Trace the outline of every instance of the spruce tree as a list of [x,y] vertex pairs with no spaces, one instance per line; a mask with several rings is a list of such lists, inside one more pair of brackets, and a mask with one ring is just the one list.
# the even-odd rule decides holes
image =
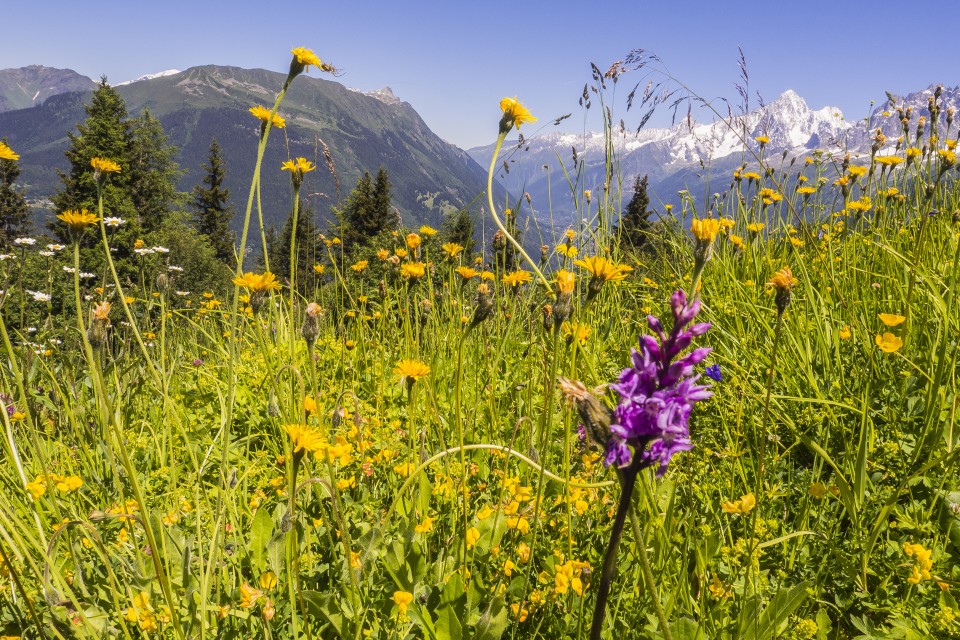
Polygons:
[[346,252],[352,252],[366,245],[368,241],[370,230],[369,222],[372,210],[372,181],[369,172],[365,172],[349,195],[340,214],[340,235]]
[[381,166],[375,178],[371,194],[371,219],[369,224],[371,232],[369,236],[371,239],[384,232],[391,232],[399,228],[399,219],[392,206],[391,195],[392,186],[389,177],[385,168]]
[[[297,225],[297,255],[296,274],[297,288],[303,293],[313,289],[314,273],[312,267],[316,261],[317,251],[316,247],[317,229],[314,220],[315,215],[313,210],[302,197],[299,206]],[[291,274],[290,255],[290,242],[293,231],[293,213],[292,208],[279,232],[268,233],[268,250],[271,271],[283,280],[289,283]]]
[[648,176],[644,174],[642,178],[638,175],[635,179],[632,196],[614,234],[621,247],[626,250],[641,251],[648,245],[651,226],[649,218],[652,213],[649,209],[649,197],[647,192],[648,184]]
[[472,254],[475,246],[474,233],[474,221],[472,215],[465,207],[447,215],[442,225],[441,234],[444,241],[459,244],[465,248],[465,255],[469,258]]
[[182,172],[175,160],[177,149],[168,143],[167,137],[159,121],[145,108],[141,116],[132,120],[130,124],[130,160],[129,173],[130,195],[143,232],[148,233],[160,228],[169,212],[183,203],[184,195],[177,191],[176,184]]
[[[20,173],[19,163],[15,160],[0,159],[0,246],[7,248],[16,237],[27,235],[30,231],[29,209],[22,193],[14,188],[14,184]],[[6,143],[6,138],[1,141]]]
[[[107,83],[107,78],[103,77],[89,104],[85,108],[87,116],[85,122],[77,125],[77,133],[68,132],[70,147],[65,153],[70,165],[69,173],[59,172],[64,188],[52,198],[57,212],[73,209],[86,209],[97,212],[97,191],[90,163],[91,158],[100,157],[112,160],[120,165],[121,172],[110,176],[103,189],[104,215],[122,217],[131,222],[135,220],[136,210],[130,194],[131,176],[131,135],[126,106],[121,96]],[[63,241],[67,239],[62,227],[53,222],[52,227]]]
[[230,266],[236,265],[235,245],[235,233],[230,226],[234,214],[230,201],[230,190],[223,186],[226,171],[221,149],[215,137],[211,141],[207,165],[202,166],[205,172],[202,185],[198,185],[194,188],[192,206],[195,211],[193,226],[202,234],[206,236],[213,247],[219,260]]

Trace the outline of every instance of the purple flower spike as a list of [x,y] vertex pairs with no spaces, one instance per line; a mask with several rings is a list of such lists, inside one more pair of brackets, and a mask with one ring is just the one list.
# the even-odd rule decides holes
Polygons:
[[610,428],[611,436],[607,442],[605,464],[621,467],[629,466],[635,456],[640,456],[640,468],[657,465],[656,476],[663,476],[674,453],[692,448],[689,431],[689,419],[695,402],[709,398],[713,395],[709,387],[695,384],[700,375],[693,375],[694,367],[705,359],[712,349],[701,347],[675,360],[692,342],[694,338],[704,334],[710,327],[709,323],[696,324],[686,329],[700,311],[699,299],[689,302],[684,291],[678,290],[670,297],[674,322],[671,332],[666,336],[661,321],[651,315],[648,319],[650,327],[660,340],[648,335],[640,337],[639,348],[631,351],[631,366],[622,372],[617,383],[610,386],[621,396]]

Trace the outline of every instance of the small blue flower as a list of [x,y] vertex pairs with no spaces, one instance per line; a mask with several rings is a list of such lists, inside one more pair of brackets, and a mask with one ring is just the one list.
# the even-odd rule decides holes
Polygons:
[[717,382],[722,382],[722,375],[721,370],[719,364],[713,364],[706,367],[705,371],[705,375],[713,380]]

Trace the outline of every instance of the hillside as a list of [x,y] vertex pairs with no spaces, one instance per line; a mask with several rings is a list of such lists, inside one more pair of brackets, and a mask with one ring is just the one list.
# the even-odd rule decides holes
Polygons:
[[[439,139],[411,106],[384,89],[370,96],[347,88],[339,83],[305,75],[292,84],[280,113],[287,120],[287,128],[273,133],[265,156],[262,177],[264,214],[269,225],[286,217],[291,197],[289,177],[278,168],[287,157],[305,156],[320,165],[308,184],[313,208],[325,217],[337,203],[337,187],[323,160],[321,141],[329,147],[339,176],[341,197],[345,198],[364,170],[373,172],[384,165],[393,183],[394,202],[407,224],[439,224],[445,211],[468,205],[485,190],[485,172],[463,151]],[[171,142],[180,149],[178,161],[185,172],[179,186],[186,192],[201,180],[211,137],[218,137],[228,164],[227,186],[231,189],[236,210],[243,210],[255,159],[259,122],[247,112],[255,104],[271,105],[285,75],[261,69],[250,70],[210,65],[117,86],[132,116],[147,108],[162,122]],[[56,94],[37,106],[0,113],[0,132],[21,155],[22,182],[33,201],[48,197],[60,186],[56,171],[66,167],[67,132],[84,119],[83,105],[89,100],[89,92]]]

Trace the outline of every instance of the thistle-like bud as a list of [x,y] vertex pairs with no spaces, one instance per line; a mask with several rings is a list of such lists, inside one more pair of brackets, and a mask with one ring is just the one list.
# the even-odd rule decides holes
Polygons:
[[156,283],[157,289],[161,292],[166,292],[169,287],[169,278],[166,273],[159,273],[156,279]]
[[480,324],[490,316],[493,310],[493,303],[490,288],[486,283],[481,283],[477,288],[475,300],[475,308],[473,316],[467,330],[472,329]]
[[318,320],[323,311],[317,302],[310,302],[306,308],[304,321],[301,330],[301,334],[308,346],[308,348],[312,348],[316,340],[319,330]]
[[613,412],[599,401],[598,396],[602,396],[606,391],[606,385],[601,385],[589,391],[581,381],[558,377],[558,385],[563,395],[567,401],[575,405],[584,428],[585,433],[591,442],[599,446],[601,450],[605,449],[610,436],[610,426],[614,418]]
[[559,328],[572,314],[572,296],[575,286],[574,274],[566,270],[560,270],[557,274],[557,280],[558,296],[557,301],[553,308],[553,319],[555,328]]
[[87,332],[87,336],[92,348],[97,349],[103,345],[107,339],[107,331],[110,326],[109,314],[111,307],[111,302],[104,301],[94,307],[93,312],[93,318]]
[[543,326],[545,330],[550,331],[554,326],[553,313],[553,309],[552,305],[548,304],[544,304],[541,310],[543,315]]
[[269,417],[275,418],[280,415],[280,410],[278,400],[276,394],[271,390],[269,397],[267,409],[267,413]]

